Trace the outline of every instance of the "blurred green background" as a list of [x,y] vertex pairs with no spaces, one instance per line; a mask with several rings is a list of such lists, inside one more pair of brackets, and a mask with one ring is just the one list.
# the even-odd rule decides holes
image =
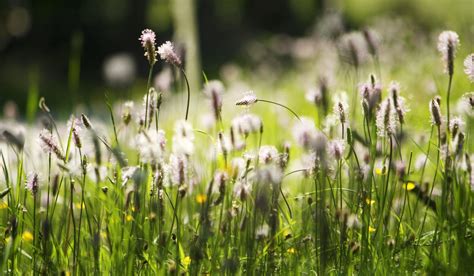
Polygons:
[[[157,34],[159,44],[167,40],[175,40],[177,25],[182,24],[185,31],[191,26],[196,27],[197,62],[210,78],[219,78],[219,66],[231,62],[242,66],[251,73],[252,67],[246,60],[249,42],[283,34],[292,37],[305,36],[313,31],[320,18],[327,12],[335,12],[340,16],[344,30],[358,29],[370,24],[378,17],[394,17],[406,19],[413,27],[427,34],[444,29],[456,30],[463,39],[461,43],[472,50],[474,29],[474,0],[342,0],[338,1],[322,0],[142,0],[63,1],[59,0],[0,0],[0,105],[10,102],[16,102],[22,115],[27,105],[35,105],[39,96],[45,96],[49,105],[59,110],[66,110],[76,103],[89,104],[104,97],[104,92],[113,97],[130,97],[143,89],[148,67],[138,41],[139,32],[145,28],[152,28]],[[194,3],[195,23],[183,10],[193,11],[187,3]],[[159,65],[155,72],[161,69]],[[122,78],[114,79],[117,75]]]

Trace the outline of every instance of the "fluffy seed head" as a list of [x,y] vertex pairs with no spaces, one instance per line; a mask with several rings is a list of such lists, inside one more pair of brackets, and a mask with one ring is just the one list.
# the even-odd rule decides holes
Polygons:
[[224,88],[223,83],[217,80],[211,80],[205,85],[204,89],[204,93],[211,101],[212,107],[216,121],[220,118],[220,115],[222,107],[222,95],[224,92]]
[[438,38],[438,50],[441,54],[445,65],[445,72],[451,75],[453,74],[454,64],[454,59],[456,52],[456,50],[459,45],[459,37],[457,33],[452,31],[443,31]]
[[329,152],[330,156],[336,159],[337,160],[339,160],[343,158],[343,154],[345,149],[345,141],[343,140],[337,139],[339,140],[333,140],[329,142],[328,147]]
[[156,45],[155,43],[156,39],[156,35],[153,31],[149,29],[144,29],[146,30],[143,30],[139,39],[141,42],[142,47],[144,48],[145,52],[144,56],[148,59],[149,62],[152,66],[156,61],[156,59],[157,53],[155,49]]
[[442,122],[442,120],[440,108],[438,100],[436,98],[431,100],[429,105],[430,109],[431,117],[432,124],[435,125],[440,126]]
[[241,135],[247,136],[251,133],[258,133],[262,127],[262,123],[259,117],[255,115],[250,113],[245,114],[237,117],[232,120],[232,125],[233,129],[237,130]]
[[258,100],[258,99],[256,95],[253,91],[249,91],[245,93],[243,97],[236,102],[236,105],[246,106],[250,106],[257,102]]
[[165,150],[166,140],[165,136],[165,132],[162,130],[157,131],[152,129],[146,131],[142,131],[136,138],[135,145],[138,150],[140,158],[140,161],[147,163],[156,163],[161,161]]
[[297,141],[299,145],[306,149],[312,149],[315,143],[316,138],[317,134],[317,131],[313,121],[311,119],[302,117],[300,122],[297,123],[294,127],[292,132],[295,140]]
[[377,112],[376,118],[377,134],[380,137],[384,137],[387,135],[389,136],[395,133],[396,123],[394,110],[393,110],[390,97],[389,99],[388,97],[382,104],[380,108]]
[[39,177],[37,173],[36,173],[33,172],[28,175],[27,180],[25,186],[26,189],[31,192],[34,197],[37,193],[39,186]]
[[472,84],[474,81],[474,53],[472,53],[465,58],[464,63],[464,71],[468,77]]
[[50,131],[44,129],[40,132],[39,137],[42,148],[45,153],[54,153],[58,159],[63,160],[64,162],[65,158],[62,152],[59,147],[55,138]]
[[265,145],[263,146],[261,146],[259,152],[259,161],[264,164],[268,164],[277,161],[279,156],[278,151],[275,146]]
[[168,41],[159,46],[158,49],[158,55],[159,53],[161,59],[169,63],[178,67],[182,65],[181,61],[174,49],[174,48],[173,44],[169,41]]

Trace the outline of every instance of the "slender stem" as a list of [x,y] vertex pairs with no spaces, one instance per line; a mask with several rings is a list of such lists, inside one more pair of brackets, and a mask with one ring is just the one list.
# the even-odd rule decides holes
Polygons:
[[263,102],[270,103],[276,105],[277,105],[286,109],[292,113],[299,121],[301,121],[300,117],[291,109],[288,107],[282,104],[268,100],[260,99],[256,100],[259,102]]
[[[447,94],[447,122],[448,126],[449,126],[450,120],[450,100],[451,88],[453,75],[451,74],[450,73],[449,78]],[[449,127],[447,129],[449,134]]]
[[190,100],[190,89],[189,82],[184,69],[183,67],[180,67],[181,72],[182,72],[185,79],[186,84],[187,88],[187,101],[186,110],[185,119],[187,122],[189,112]]

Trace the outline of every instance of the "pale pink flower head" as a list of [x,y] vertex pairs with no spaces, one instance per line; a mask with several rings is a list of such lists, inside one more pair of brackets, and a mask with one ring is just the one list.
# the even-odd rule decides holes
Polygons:
[[249,91],[245,93],[242,98],[239,99],[236,103],[236,105],[246,106],[250,106],[257,102],[258,100],[257,96],[256,95],[253,91]]
[[445,72],[451,75],[453,74],[454,64],[454,59],[456,52],[456,50],[460,43],[458,33],[451,31],[443,31],[438,38],[438,50],[441,54],[445,65]]
[[148,61],[152,66],[156,61],[157,52],[156,51],[156,35],[152,30],[148,29],[144,29],[141,34],[142,35],[138,38],[141,42],[142,47],[144,48],[145,52],[144,56],[147,57]]
[[464,71],[468,77],[471,83],[474,83],[474,53],[472,53],[466,57],[464,61]]
[[158,47],[158,55],[159,53],[161,59],[171,64],[179,67],[182,64],[180,59],[175,51],[173,44],[169,41],[167,41]]
[[26,189],[31,192],[34,197],[37,194],[39,186],[39,178],[38,173],[33,173],[35,172],[28,174],[27,180],[25,186]]

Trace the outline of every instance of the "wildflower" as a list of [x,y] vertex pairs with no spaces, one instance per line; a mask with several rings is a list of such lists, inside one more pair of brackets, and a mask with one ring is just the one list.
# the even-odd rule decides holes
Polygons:
[[316,88],[309,88],[305,94],[305,99],[309,102],[313,104],[318,105],[322,102],[323,96],[321,90]]
[[429,108],[430,106],[431,120],[433,125],[437,125],[439,127],[441,124],[441,113],[439,103],[437,99],[435,98],[430,101]]
[[454,59],[456,52],[456,50],[459,44],[459,37],[457,33],[452,31],[443,31],[438,38],[438,50],[441,54],[445,65],[445,72],[451,76],[453,74],[454,66]]
[[465,58],[464,63],[464,71],[468,77],[468,79],[472,82],[470,83],[474,82],[474,53],[471,53]]
[[30,173],[27,178],[26,184],[25,187],[28,191],[32,193],[33,197],[34,196],[37,194],[39,186],[39,177],[37,173]]
[[343,140],[337,139],[339,140],[333,140],[329,142],[328,148],[330,156],[336,159],[337,160],[339,160],[343,158],[343,154],[345,149],[345,141]]
[[412,182],[408,182],[403,184],[403,189],[408,190],[406,191],[410,191],[414,189],[415,189],[416,185]]
[[347,93],[345,92],[341,92],[340,94],[336,95],[335,100],[334,108],[333,109],[335,114],[339,120],[341,124],[345,124],[347,120],[347,116],[348,104],[347,105],[348,100]]
[[404,118],[407,111],[408,111],[405,106],[405,100],[403,97],[399,96],[399,92],[400,88],[399,83],[395,82],[391,82],[390,85],[389,90],[396,113],[397,113],[399,122],[402,124],[404,123]]
[[296,253],[296,249],[292,247],[291,247],[287,249],[287,253],[291,254],[295,254]]
[[178,67],[180,67],[182,64],[180,59],[176,53],[173,44],[169,41],[165,42],[165,43],[158,47],[158,55],[159,53],[161,59],[164,60],[169,63]]
[[92,128],[92,124],[88,117],[84,114],[81,114],[81,119],[82,125],[86,127],[86,129],[91,130]]
[[251,192],[251,185],[242,181],[238,180],[234,186],[233,193],[235,198],[239,198],[240,200],[244,201]]
[[266,166],[262,168],[258,169],[256,173],[257,181],[263,183],[277,184],[281,183],[283,176],[281,169],[277,166],[273,165],[269,165],[271,166]]
[[261,163],[267,164],[272,162],[278,159],[279,153],[278,155],[278,150],[273,146],[267,145],[263,145],[265,146],[261,146],[259,152],[259,159]]
[[342,58],[352,65],[357,68],[365,61],[366,55],[366,50],[363,46],[364,42],[364,39],[361,34],[357,32],[346,34],[342,36],[340,42],[339,46]]
[[81,127],[82,123],[81,120],[80,120],[73,117],[69,120],[68,125],[72,132],[72,135],[73,141],[77,148],[82,148],[82,144],[80,136]]
[[237,130],[240,134],[246,137],[251,133],[256,133],[260,131],[262,127],[262,123],[259,117],[255,115],[248,113],[245,114],[235,118],[232,120],[232,124],[233,128]]
[[388,172],[386,172],[386,168],[384,165],[381,169],[380,167],[375,168],[375,173],[378,175],[384,175]]
[[4,201],[1,201],[0,204],[0,210],[7,209],[8,207],[8,203]]
[[373,56],[376,56],[378,52],[379,43],[379,39],[374,31],[370,29],[364,29],[362,33],[363,33],[364,38],[368,47],[368,49],[369,53]]
[[202,204],[206,202],[207,200],[207,196],[204,194],[199,194],[197,195],[196,196],[196,201],[198,204]]
[[389,136],[395,133],[395,114],[391,104],[391,99],[387,98],[382,104],[380,109],[378,111],[376,117],[377,135],[380,137],[384,137],[387,135]]
[[217,80],[213,80],[208,82],[204,88],[204,93],[207,97],[211,99],[212,106],[214,113],[215,118],[217,121],[220,117],[220,115],[222,107],[222,95],[224,91],[224,87],[222,83]]
[[132,101],[128,101],[123,104],[122,113],[122,120],[126,126],[127,125],[130,123],[130,122],[132,118],[132,111],[134,107],[134,102]]
[[42,148],[45,153],[54,153],[58,159],[65,161],[65,158],[63,154],[58,145],[56,140],[50,131],[44,129],[40,132],[39,136]]
[[169,161],[170,165],[171,182],[175,185],[182,186],[187,183],[187,164],[188,166],[187,159],[183,157],[185,156],[180,155],[172,154]]
[[157,52],[156,51],[156,45],[155,43],[156,37],[155,33],[151,30],[150,29],[147,29],[143,30],[139,39],[141,42],[141,44],[145,51],[144,55],[148,60],[150,64],[150,65],[154,65],[156,61]]
[[308,118],[301,118],[301,121],[297,123],[293,129],[293,135],[295,139],[303,148],[308,149],[313,148],[316,139],[317,133],[316,127],[315,126],[312,120]]
[[463,120],[459,117],[455,117],[451,119],[449,123],[449,128],[454,138],[456,135],[462,128],[465,124]]
[[187,256],[183,258],[182,262],[183,266],[188,267],[191,263],[192,259],[188,256]]
[[368,227],[369,233],[372,233],[376,231],[376,229],[370,226]]
[[250,106],[257,102],[258,100],[258,99],[253,91],[249,91],[245,93],[243,97],[236,102],[236,105]]
[[270,228],[267,224],[264,224],[260,226],[256,229],[256,238],[259,240],[267,238],[269,234]]
[[128,216],[127,214],[125,218],[127,222],[129,222],[133,220],[133,215],[132,217],[129,213]]
[[367,205],[373,205],[375,202],[375,200],[369,198],[365,198],[367,199],[365,200]]
[[184,120],[180,120],[175,123],[173,139],[173,153],[178,154],[178,155],[183,154],[187,156],[191,155],[194,151],[194,131],[191,124]]
[[151,130],[141,131],[136,138],[135,145],[139,152],[140,158],[141,161],[147,163],[153,163],[162,160],[163,154],[165,150],[166,141],[165,134],[164,130],[158,130],[158,131],[150,129]]
[[32,233],[29,231],[24,231],[22,235],[22,240],[26,242],[30,242],[33,241],[34,238]]

